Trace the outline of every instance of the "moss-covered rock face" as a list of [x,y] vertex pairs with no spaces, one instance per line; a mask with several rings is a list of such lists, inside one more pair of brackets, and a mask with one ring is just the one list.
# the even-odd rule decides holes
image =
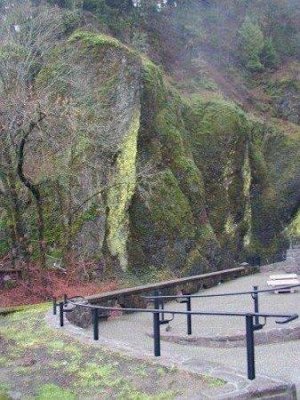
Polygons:
[[[53,109],[64,110],[63,119],[58,118],[55,137],[50,137],[47,149],[40,158],[35,158],[37,174],[35,180],[41,182],[45,220],[45,235],[50,256],[62,258],[71,250],[84,258],[102,258],[117,269],[146,270],[150,267],[166,269],[180,275],[196,274],[233,266],[235,262],[244,260],[247,255],[258,254],[268,261],[286,245],[282,231],[289,223],[292,230],[298,232],[299,182],[299,135],[286,137],[275,129],[251,118],[232,102],[221,100],[185,99],[175,90],[164,75],[162,69],[110,36],[78,31],[72,35],[63,48],[56,49],[51,60],[40,72],[36,80],[36,90],[43,91],[54,78],[55,91],[48,97]],[[29,204],[24,212],[29,240],[34,257],[37,238],[36,219],[33,215],[33,206]],[[6,233],[10,227],[6,214],[0,210],[0,255],[9,247]],[[68,65],[73,65],[69,72],[71,79],[60,79]],[[39,144],[32,144],[31,155],[40,154]],[[57,145],[51,148],[52,139]]]
[[[184,274],[196,273],[232,265],[233,260],[242,261],[249,255],[259,254],[263,261],[270,261],[286,246],[278,202],[280,198],[286,199],[286,194],[279,195],[276,191],[274,157],[267,153],[266,138],[271,142],[280,134],[273,128],[250,118],[236,105],[225,100],[205,101],[194,98],[192,103],[187,103],[164,80],[159,69],[144,63],[144,87],[142,101],[142,119],[138,153],[141,160],[151,161],[156,165],[160,179],[156,187],[154,181],[144,185],[140,185],[134,199],[130,212],[132,238],[135,242],[131,254],[131,265],[157,264],[176,269]],[[289,146],[287,138],[281,135],[281,140],[279,146]],[[282,181],[286,183],[288,178],[298,176],[294,169],[293,174],[288,173]],[[164,179],[172,172],[172,184]],[[189,205],[190,212],[186,213],[187,208],[183,205]],[[295,168],[299,165],[294,156]],[[134,254],[138,254],[136,264]],[[177,189],[175,194],[175,181]]]
[[203,176],[209,220],[221,245],[234,255],[240,252],[243,248],[244,237],[249,227],[249,220],[246,216],[247,203],[249,208],[249,193],[251,181],[251,172],[248,158],[249,134],[249,123],[244,113],[232,103],[221,101],[213,101],[205,103],[200,99],[193,104],[192,116],[189,120],[192,137],[193,154],[198,167],[203,172]]
[[192,113],[192,106],[185,102],[173,88],[163,79],[161,71],[151,63],[144,62],[143,67],[142,118],[138,146],[138,154],[140,162],[152,163],[156,170],[153,178],[140,183],[135,194],[130,210],[131,232],[130,257],[132,268],[139,268],[143,265],[163,266],[185,275],[199,273],[210,269],[223,268],[228,265],[228,258],[221,261],[220,257],[222,250],[207,213],[207,203],[205,185],[201,170],[195,162],[196,152],[192,137],[187,115]]
[[128,132],[124,138],[116,163],[116,172],[112,179],[111,186],[108,190],[107,199],[107,203],[109,210],[107,217],[108,235],[107,240],[109,249],[113,257],[118,257],[119,262],[122,269],[126,270],[128,265],[127,252],[128,228],[128,208],[135,190],[136,182],[136,167],[137,145],[137,141],[140,123],[140,112],[138,108],[134,113],[130,127]]
[[[275,217],[276,234],[272,236],[274,238],[272,251],[274,255],[274,248],[277,244],[277,249],[285,249],[288,245],[289,236],[297,236],[297,216],[299,212],[300,186],[300,145],[300,130],[299,127],[288,135],[285,135],[276,129],[263,129],[265,139],[261,147],[265,162],[266,168],[265,175],[268,179],[269,183],[268,198],[272,200],[272,207],[265,203],[265,207],[271,212],[273,222]],[[284,237],[281,235],[284,231]]]
[[144,259],[136,259],[136,255],[133,250],[131,256],[131,261],[136,267],[140,263],[154,265],[158,267],[163,266],[180,269],[188,249],[195,237],[195,226],[190,203],[181,190],[175,177],[169,168],[159,172],[158,176],[150,183],[139,187],[130,210],[131,226],[134,237],[132,240],[137,240],[135,244],[139,246],[144,256]]
[[298,211],[290,224],[287,228],[287,232],[290,236],[292,238],[300,239],[300,211]]
[[[44,208],[46,216],[46,234],[50,252],[63,256],[72,249],[83,258],[103,258],[102,248],[105,244],[106,257],[112,257],[122,269],[127,269],[128,208],[135,190],[136,178],[137,141],[140,124],[140,108],[141,62],[136,53],[110,36],[88,32],[76,31],[62,48],[57,49],[49,63],[40,72],[36,81],[37,90],[44,91],[53,80],[53,76],[58,76],[54,81],[55,89],[48,98],[54,109],[65,113],[64,120],[57,119],[58,133],[55,139],[59,144],[61,152],[51,152],[51,148],[48,156],[52,171],[51,188],[45,187],[44,195],[49,201],[44,201]],[[46,177],[48,172],[41,169]]]

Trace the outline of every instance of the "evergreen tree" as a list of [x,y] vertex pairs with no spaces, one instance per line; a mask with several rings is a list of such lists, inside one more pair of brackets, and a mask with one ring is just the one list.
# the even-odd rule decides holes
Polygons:
[[279,58],[277,53],[274,47],[273,42],[271,38],[266,38],[264,46],[260,55],[260,59],[263,65],[268,68],[275,68],[279,62]]
[[258,24],[254,22],[247,16],[240,29],[238,33],[239,35],[239,56],[242,62],[249,71],[254,72],[258,72],[263,70],[264,68],[260,60],[260,55],[265,45],[264,41],[264,37],[263,33]]

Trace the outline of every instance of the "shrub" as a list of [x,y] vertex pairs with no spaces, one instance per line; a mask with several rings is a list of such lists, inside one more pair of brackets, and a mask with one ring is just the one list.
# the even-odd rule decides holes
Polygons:
[[239,37],[239,55],[242,62],[245,66],[250,72],[258,72],[263,70],[264,68],[260,60],[260,54],[262,53],[264,46],[264,37],[263,33],[258,24],[254,22],[247,16],[238,33]]

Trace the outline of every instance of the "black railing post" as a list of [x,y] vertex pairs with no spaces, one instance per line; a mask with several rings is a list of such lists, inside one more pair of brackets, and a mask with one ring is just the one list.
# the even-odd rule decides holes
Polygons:
[[155,290],[154,293],[154,307],[155,309],[159,309],[160,307],[159,291],[157,290]]
[[246,334],[247,356],[247,361],[248,379],[250,380],[254,380],[255,378],[255,359],[254,338],[254,330],[253,317],[250,313],[249,315],[246,315]]
[[98,310],[99,309],[95,308],[93,310],[92,308],[93,325],[93,330],[94,340],[99,340],[99,315]]
[[160,342],[160,325],[159,316],[159,312],[154,312],[153,315],[153,320],[154,338],[154,353],[155,357],[159,357],[161,355]]
[[[190,335],[192,334],[192,316],[191,314],[187,314],[187,334]],[[187,301],[186,304],[187,304],[186,308],[188,312],[191,312],[191,297],[187,297]]]
[[[159,308],[161,308],[161,310],[164,310],[164,298],[160,298],[159,303]],[[161,320],[164,321],[164,312],[162,312],[161,315]],[[160,296],[163,294],[159,291],[155,292],[158,293],[155,295]]]
[[64,311],[63,306],[64,308],[64,302],[60,302],[59,304],[60,320],[60,326],[63,327],[64,325]]
[[53,299],[53,315],[56,315],[57,313],[57,300],[55,296]]
[[[258,314],[259,312],[259,299],[258,290],[258,286],[253,286],[253,291],[254,291],[253,295],[254,305],[254,313]],[[255,325],[259,326],[259,318],[256,314],[255,319]]]
[[153,327],[154,347],[154,353],[155,357],[159,357],[161,355],[160,340],[160,321],[159,304],[160,302],[158,296],[158,291],[155,291],[154,308],[158,310],[157,312],[153,312]]
[[64,294],[64,304],[66,304],[68,300],[67,296],[68,295]]
[[[159,290],[155,290],[154,293],[155,298],[154,299],[154,308],[157,309],[164,311],[164,300],[165,299],[161,298],[161,292]],[[161,321],[164,321],[164,312],[161,312],[160,315]]]

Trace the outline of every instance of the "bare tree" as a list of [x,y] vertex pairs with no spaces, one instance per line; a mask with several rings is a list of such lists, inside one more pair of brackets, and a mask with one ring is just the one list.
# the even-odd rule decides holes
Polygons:
[[[0,35],[0,156],[1,206],[5,208],[10,221],[11,239],[16,257],[27,258],[30,250],[27,245],[27,236],[23,216],[28,198],[25,189],[29,191],[34,198],[38,213],[38,221],[39,241],[42,265],[45,264],[44,228],[43,217],[43,202],[39,189],[39,185],[27,175],[24,169],[25,159],[25,148],[30,136],[34,130],[39,129],[40,124],[47,114],[47,110],[41,110],[41,102],[39,96],[35,91],[33,83],[36,76],[63,32],[63,22],[60,12],[55,10],[50,11],[45,7],[32,7],[30,2],[23,2],[18,5],[10,4],[1,16]],[[24,184],[21,188],[19,182]]]

